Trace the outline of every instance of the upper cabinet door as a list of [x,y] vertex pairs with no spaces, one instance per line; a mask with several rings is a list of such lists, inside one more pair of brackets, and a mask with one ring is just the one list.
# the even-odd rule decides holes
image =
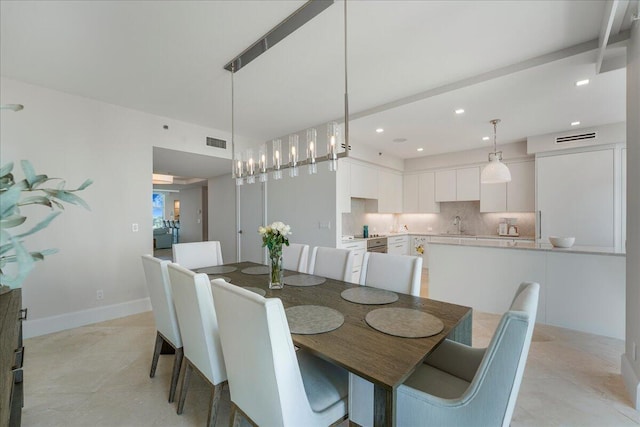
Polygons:
[[361,198],[376,199],[378,198],[378,168],[361,165],[356,163],[351,163],[351,197]]
[[456,169],[456,176],[457,180],[456,185],[456,201],[471,201],[480,200],[480,171],[479,167],[470,167],[472,168]]
[[480,212],[505,212],[507,209],[507,183],[498,183],[496,184],[481,184]]
[[405,175],[403,178],[403,213],[419,213],[419,204],[418,200],[419,196],[419,175],[416,174],[412,175]]
[[507,211],[512,212],[535,212],[535,164],[532,160],[527,162],[511,163],[507,165],[511,173],[512,181],[506,184],[506,189],[507,193],[506,202]]
[[419,191],[418,196],[418,212],[423,213],[436,213],[440,212],[440,206],[435,199],[435,173],[431,172],[427,172],[419,175],[419,180],[418,187]]
[[398,213],[402,212],[402,198],[403,188],[402,175],[395,173],[382,170],[378,170],[378,213]]
[[437,202],[456,201],[456,170],[447,170],[445,171],[441,171],[435,172],[435,201]]

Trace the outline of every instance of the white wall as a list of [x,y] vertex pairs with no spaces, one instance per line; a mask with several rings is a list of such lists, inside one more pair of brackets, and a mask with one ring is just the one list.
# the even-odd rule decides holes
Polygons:
[[627,222],[626,251],[627,255],[626,272],[626,342],[625,353],[622,357],[622,373],[632,401],[636,409],[640,410],[640,356],[635,348],[640,345],[640,119],[640,21],[635,21],[632,26],[630,39],[627,51],[627,195]]
[[[47,229],[27,239],[27,247],[33,249],[58,248],[60,252],[39,263],[23,285],[24,306],[29,308],[29,320],[25,325],[25,335],[30,336],[107,318],[125,315],[148,308],[147,292],[139,255],[152,252],[152,218],[151,201],[152,147],[157,146],[202,154],[230,158],[230,151],[205,146],[205,136],[212,136],[229,140],[227,133],[70,95],[8,79],[2,78],[0,82],[0,103],[23,103],[26,109],[17,113],[2,111],[0,134],[0,163],[30,159],[38,172],[66,178],[70,187],[79,185],[85,178],[92,178],[95,183],[80,195],[91,205],[91,212],[72,205]],[[97,289],[104,290],[104,300],[96,301]],[[132,232],[132,223],[139,224],[139,233]],[[165,124],[169,125],[169,130],[162,129]]]

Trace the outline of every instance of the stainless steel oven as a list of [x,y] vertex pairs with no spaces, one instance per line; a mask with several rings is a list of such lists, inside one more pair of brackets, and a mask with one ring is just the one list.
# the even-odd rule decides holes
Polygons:
[[367,251],[372,252],[387,253],[387,237],[377,237],[375,238],[371,238],[367,240]]

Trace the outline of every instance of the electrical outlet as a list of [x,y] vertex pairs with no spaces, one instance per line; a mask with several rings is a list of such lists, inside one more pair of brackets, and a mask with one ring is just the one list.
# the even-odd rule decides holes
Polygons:
[[97,290],[96,293],[96,300],[101,300],[105,297],[104,296],[103,290]]
[[139,225],[137,223],[133,223],[132,226],[132,232],[138,232],[139,230]]
[[331,229],[331,223],[329,222],[319,222],[318,225],[319,228],[322,229]]

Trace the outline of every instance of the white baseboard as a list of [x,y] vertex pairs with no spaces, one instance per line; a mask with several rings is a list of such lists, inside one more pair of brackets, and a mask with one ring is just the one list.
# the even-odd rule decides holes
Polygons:
[[635,409],[640,411],[640,380],[631,363],[628,358],[626,353],[621,356],[621,373],[627,390],[631,401],[635,408]]
[[151,310],[151,305],[149,297],[122,303],[99,307],[32,320],[27,320],[23,322],[23,332],[24,338],[29,338],[69,329],[95,323],[114,319],[144,312]]

